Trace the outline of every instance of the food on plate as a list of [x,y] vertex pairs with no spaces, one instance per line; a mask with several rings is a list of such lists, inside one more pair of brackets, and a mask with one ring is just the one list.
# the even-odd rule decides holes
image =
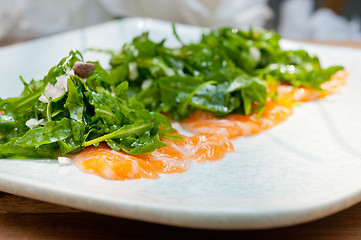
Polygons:
[[127,100],[127,82],[117,84],[113,82],[107,71],[102,68],[98,62],[83,62],[81,54],[77,51],[71,51],[68,57],[61,60],[59,64],[50,69],[49,73],[41,80],[28,83],[24,82],[24,92],[18,97],[1,100],[0,105],[1,114],[0,119],[0,158],[53,158],[67,154],[77,153],[87,146],[99,144],[103,141],[114,150],[135,154],[150,152],[166,145],[159,137],[166,138],[174,130],[165,116],[145,109],[142,104],[135,100]]
[[[97,62],[86,62],[79,51],[72,51],[55,66],[49,72],[42,80],[27,83],[21,78],[25,89],[19,97],[0,99],[0,158],[54,158],[66,155],[82,171],[110,179],[119,180],[139,178],[158,178],[159,174],[184,172],[194,162],[219,159],[235,149],[229,139],[258,133],[284,121],[292,114],[294,102],[314,100],[336,92],[346,83],[347,73],[341,66],[322,68],[317,57],[310,56],[305,50],[282,50],[279,44],[280,35],[263,30],[242,31],[230,28],[221,28],[204,34],[199,42],[184,44],[173,26],[174,34],[182,46],[176,47],[167,47],[164,40],[158,43],[149,39],[148,33],[144,33],[125,44],[119,53],[111,52],[110,69],[105,69]],[[196,135],[188,137],[177,134],[170,121],[179,121],[183,128]]]
[[92,146],[87,148],[78,154],[71,156],[78,168],[85,172],[97,175],[107,179],[120,180],[142,178],[147,178],[151,179],[158,178],[159,174],[174,173],[179,173],[183,172],[189,168],[193,162],[199,162],[207,160],[216,160],[222,158],[225,154],[234,150],[232,144],[227,138],[222,135],[216,134],[211,135],[198,135],[190,137],[183,136],[183,141],[176,141],[169,139],[162,140],[168,145],[149,153],[134,155],[119,151],[115,151],[105,144],[96,147]]
[[18,97],[1,100],[0,124],[1,133],[0,158],[55,158],[59,156],[65,156],[73,160],[76,165],[84,172],[95,174],[105,178],[120,180],[138,178],[156,178],[165,173],[183,172],[194,162],[219,159],[229,152],[233,151],[233,145],[225,136],[216,134],[187,137],[176,133],[167,117],[159,113],[147,111],[137,99],[129,100],[127,91],[128,83],[124,82],[115,84],[107,71],[102,68],[98,62],[84,62],[81,54],[77,51],[71,51],[68,57],[61,60],[59,64],[52,68],[43,80],[27,83],[23,80],[25,88],[22,94]]
[[205,134],[216,133],[221,134],[231,139],[240,136],[248,136],[259,133],[264,130],[268,129],[286,120],[293,112],[291,101],[285,100],[281,101],[266,101],[265,109],[260,117],[255,113],[249,115],[233,114],[226,117],[216,118],[211,112],[201,111],[195,111],[186,119],[181,122],[181,126],[188,131],[197,134]]
[[339,92],[340,88],[345,85],[347,80],[348,74],[345,70],[341,70],[332,75],[330,80],[320,84],[320,90],[316,90],[311,88],[302,86],[297,88],[293,88],[292,86],[282,84],[278,85],[276,90],[278,94],[279,98],[288,98],[296,102],[303,102],[310,101],[325,97],[328,95],[333,94]]
[[275,87],[277,88],[273,91],[277,91],[277,100],[267,99],[263,113],[259,116],[255,113],[249,115],[231,114],[227,117],[217,118],[212,113],[203,111],[195,111],[187,118],[181,122],[181,126],[188,131],[197,134],[220,133],[229,138],[233,138],[241,136],[247,136],[259,133],[276,125],[287,119],[293,112],[293,102],[304,102],[322,98],[330,94],[338,92],[343,85],[345,85],[347,77],[347,71],[341,70],[332,75],[331,80],[325,82],[320,85],[321,90],[316,90],[309,87],[302,87],[295,88],[291,85],[279,84]]
[[341,66],[333,66],[326,68],[322,68],[318,58],[310,55],[305,50],[283,50],[279,44],[280,36],[272,32],[264,30],[253,30],[245,31],[229,28],[222,28],[210,31],[204,34],[199,42],[186,44],[182,42],[174,28],[175,37],[182,43],[180,47],[170,48],[165,45],[165,40],[157,43],[149,39],[148,33],[144,33],[137,37],[130,43],[125,44],[120,52],[113,52],[110,63],[112,67],[110,74],[121,81],[129,81],[130,96],[142,102],[147,109],[166,114],[175,120],[181,121],[181,125],[186,129],[194,133],[221,133],[228,137],[244,136],[257,133],[283,121],[292,114],[292,102],[315,100],[335,92],[346,82],[347,74]]

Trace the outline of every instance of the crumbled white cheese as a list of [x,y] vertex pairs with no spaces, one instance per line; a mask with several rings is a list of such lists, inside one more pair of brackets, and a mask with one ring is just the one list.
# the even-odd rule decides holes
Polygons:
[[69,79],[69,75],[65,74],[58,77],[56,77],[57,83],[56,81],[55,85],[48,83],[44,90],[44,92],[39,98],[40,101],[46,103],[50,102],[49,101],[49,99],[56,99],[62,96],[63,95],[68,91],[67,86],[67,80]]
[[169,69],[166,70],[165,74],[168,76],[173,76],[175,74],[174,70],[169,68]]
[[130,45],[129,49],[133,54],[133,56],[137,57],[139,54],[138,48],[137,50],[134,45]]
[[134,57],[136,57],[140,54],[139,53],[138,49],[134,49],[133,53]]
[[39,101],[43,102],[44,103],[49,103],[49,101],[47,97],[43,94],[39,97]]
[[258,63],[261,59],[261,53],[258,48],[251,46],[253,47],[250,47],[249,51],[251,56],[254,61]]
[[67,86],[67,80],[68,80],[70,76],[66,74],[65,74],[63,75],[62,75],[58,77],[56,77],[57,82],[55,82],[57,83],[53,86],[61,89],[64,89],[66,93],[68,91]]
[[181,76],[185,76],[186,75],[183,71],[182,69],[177,69],[177,74]]
[[72,69],[67,68],[66,71],[66,75],[71,76],[75,76],[74,70]]
[[72,164],[72,160],[70,158],[64,157],[58,157],[58,161],[60,166],[65,166],[70,165]]
[[170,48],[175,49],[181,48],[182,46],[182,44],[180,43],[175,43],[171,45]]
[[148,88],[151,84],[152,83],[152,79],[146,79],[148,80],[144,80],[142,83],[141,87],[143,90]]
[[44,119],[40,119],[38,120],[34,118],[32,118],[28,120],[25,124],[26,126],[31,127],[37,126],[44,122]]
[[282,73],[286,73],[286,72],[291,74],[295,73],[295,69],[294,65],[285,65],[287,66],[283,66],[280,68],[280,72]]
[[138,73],[137,66],[136,62],[131,62],[128,64],[129,68],[129,78],[130,80],[134,80],[138,77]]

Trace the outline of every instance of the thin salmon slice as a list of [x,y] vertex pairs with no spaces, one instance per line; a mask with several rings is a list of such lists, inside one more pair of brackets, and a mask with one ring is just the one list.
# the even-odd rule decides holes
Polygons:
[[277,88],[279,98],[287,98],[291,99],[296,102],[305,102],[323,98],[331,94],[334,94],[339,92],[342,86],[344,86],[346,83],[348,75],[348,72],[344,70],[340,70],[333,75],[330,80],[321,84],[321,91],[320,91],[305,87],[301,87],[296,89],[289,85],[279,85]]
[[338,92],[341,86],[345,85],[348,74],[346,71],[342,70],[332,76],[330,80],[321,85],[321,91],[303,87],[296,89],[289,85],[279,85],[277,88],[278,96],[278,100],[267,99],[264,113],[259,117],[255,114],[249,115],[231,114],[230,116],[223,118],[216,118],[211,112],[198,111],[194,112],[190,117],[181,122],[181,126],[188,131],[195,134],[207,134],[216,133],[221,134],[231,139],[240,136],[247,136],[259,133],[276,125],[286,120],[293,112],[293,102],[302,102],[314,100]]
[[214,133],[221,134],[230,139],[241,136],[247,136],[259,133],[264,130],[269,128],[287,119],[293,112],[292,107],[292,103],[288,101],[276,101],[268,100],[266,104],[265,110],[259,118],[256,114],[249,115],[231,114],[230,116],[223,118],[216,118],[212,113],[201,111],[194,112],[189,118],[182,121],[181,126],[186,130],[195,134],[210,134]]
[[150,153],[137,155],[131,155],[124,152],[119,152],[112,150],[105,144],[101,144],[97,147],[91,146],[86,148],[80,153],[70,157],[78,168],[84,172],[96,175],[108,179],[116,180],[137,179],[141,178],[154,179],[159,178],[160,174],[175,173],[179,173],[183,172],[189,168],[193,162],[199,162],[209,160],[216,160],[221,158],[227,153],[234,150],[232,143],[222,135],[213,134],[211,135],[202,135],[189,137],[183,136],[183,141],[173,141],[168,139],[164,139],[167,145]]
[[308,101],[324,97],[337,92],[341,86],[345,85],[347,76],[347,71],[340,71],[332,77],[330,81],[326,82],[321,85],[322,91],[317,91],[307,88],[303,88],[295,89],[291,86],[281,85],[277,87],[278,95],[278,100],[267,99],[265,110],[260,117],[254,114],[248,116],[237,114],[233,114],[225,118],[215,118],[212,113],[201,111],[196,111],[187,119],[181,122],[182,127],[189,131],[198,135],[190,137],[182,136],[184,141],[175,141],[167,139],[162,140],[168,145],[158,149],[151,153],[136,155],[131,155],[123,152],[119,152],[112,150],[104,143],[97,147],[92,146],[88,147],[78,154],[70,156],[79,169],[87,173],[94,174],[107,179],[119,180],[143,178],[152,179],[159,178],[160,174],[175,173],[180,173],[185,171],[190,167],[193,162],[199,162],[209,160],[216,160],[222,158],[225,154],[234,150],[233,145],[228,139],[240,136],[247,136],[259,133],[280,123],[286,120],[293,112],[292,106],[294,102]]

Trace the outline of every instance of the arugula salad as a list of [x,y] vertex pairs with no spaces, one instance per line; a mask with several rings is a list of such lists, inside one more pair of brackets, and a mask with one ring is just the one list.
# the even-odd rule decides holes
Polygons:
[[196,43],[184,44],[173,26],[174,34],[180,43],[180,47],[172,48],[166,46],[165,41],[155,42],[149,39],[148,33],[144,33],[123,46],[120,51],[111,51],[110,69],[105,69],[97,62],[85,62],[80,51],[72,51],[55,66],[51,68],[48,74],[42,79],[28,83],[20,76],[25,88],[19,97],[0,99],[0,158],[53,158],[67,154],[77,153],[87,146],[96,145],[104,141],[114,150],[134,154],[151,152],[165,145],[160,138],[180,138],[171,134],[174,130],[165,114],[176,120],[186,119],[195,109],[209,111],[219,118],[234,113],[243,114],[262,113],[267,97],[277,98],[277,93],[267,92],[267,85],[271,82],[290,84],[295,87],[304,86],[319,90],[321,83],[329,80],[331,76],[344,67],[338,66],[322,68],[317,57],[311,56],[303,50],[290,51],[281,49],[279,44],[280,36],[272,32],[264,30],[253,30],[245,31],[229,28],[223,28],[211,31],[203,35],[201,40]]
[[263,111],[267,97],[277,93],[267,93],[267,84],[280,82],[292,85],[296,88],[302,86],[320,90],[320,84],[329,80],[332,75],[344,67],[334,66],[327,68],[321,68],[318,57],[310,56],[305,50],[282,50],[279,44],[280,36],[272,32],[261,29],[245,31],[229,28],[223,28],[211,31],[203,36],[199,43],[183,44],[181,39],[177,34],[173,25],[174,34],[181,44],[179,48],[169,48],[165,46],[165,40],[158,43],[151,41],[146,33],[134,38],[132,42],[124,45],[119,53],[113,52],[110,63],[112,67],[110,74],[121,82],[129,81],[130,96],[142,102],[146,108],[152,111],[167,113],[175,120],[182,120],[197,109],[213,112],[217,116],[225,116],[231,113],[248,114]]
[[96,145],[104,141],[114,150],[122,150],[128,153],[135,154],[149,152],[166,145],[160,140],[160,136],[166,136],[170,132],[174,131],[166,117],[160,113],[147,111],[139,101],[128,100],[128,83],[115,81],[110,75],[98,62],[84,62],[81,53],[77,51],[71,51],[69,55],[60,61],[58,65],[54,66],[42,80],[27,83],[22,79],[24,86],[24,90],[20,96],[12,98],[1,100],[0,105],[0,144],[0,158],[51,158],[69,153],[75,153],[90,145]]

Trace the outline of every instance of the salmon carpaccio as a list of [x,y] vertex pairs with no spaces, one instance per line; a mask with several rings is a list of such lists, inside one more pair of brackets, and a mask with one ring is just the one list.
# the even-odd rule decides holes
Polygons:
[[71,156],[72,160],[78,168],[84,172],[97,175],[106,179],[121,180],[143,178],[153,179],[159,177],[159,174],[176,173],[181,173],[188,169],[193,162],[199,162],[209,160],[216,160],[221,158],[228,152],[234,151],[232,143],[224,136],[219,134],[209,134],[207,135],[200,135],[189,137],[183,136],[183,141],[164,139],[162,140],[168,145],[158,149],[150,153],[135,155],[131,155],[124,152],[114,151],[104,143],[97,147],[91,146],[86,148],[78,154]]
[[284,121],[293,113],[293,102],[303,102],[325,97],[338,91],[341,86],[345,85],[347,76],[347,71],[340,71],[331,77],[330,81],[326,82],[321,85],[321,91],[317,91],[312,89],[303,87],[296,89],[288,85],[281,85],[277,86],[278,100],[267,100],[265,110],[259,118],[256,114],[248,115],[233,114],[224,118],[215,118],[212,113],[201,111],[196,111],[188,119],[181,121],[181,126],[185,129],[197,135],[190,137],[183,136],[183,141],[175,141],[167,139],[162,140],[168,145],[158,149],[151,153],[136,155],[131,155],[124,152],[118,152],[113,150],[104,143],[97,147],[91,146],[86,148],[78,154],[71,156],[72,160],[79,169],[87,173],[93,174],[108,179],[117,180],[121,180],[143,178],[152,179],[159,178],[160,174],[175,173],[181,173],[188,169],[193,162],[199,162],[209,160],[216,160],[221,158],[229,152],[234,151],[232,143],[227,139],[242,136],[247,136],[259,133]]
[[300,87],[295,90],[292,86],[286,85],[281,85],[277,87],[278,97],[281,98],[287,98],[291,99],[296,102],[305,102],[314,100],[326,97],[328,95],[333,94],[339,92],[341,87],[345,85],[348,77],[348,72],[344,70],[340,70],[333,75],[330,80],[321,84],[320,86],[322,90],[318,91],[310,88],[304,87]]
[[277,90],[278,96],[277,100],[267,99],[265,109],[261,117],[254,114],[248,115],[232,114],[224,118],[216,118],[212,113],[201,111],[196,111],[188,118],[181,122],[181,126],[188,131],[195,134],[202,134],[219,133],[229,138],[233,138],[241,136],[247,136],[259,133],[264,130],[268,129],[286,120],[293,112],[293,103],[298,102],[304,102],[318,99],[334,93],[338,92],[341,86],[345,85],[348,74],[346,71],[342,70],[334,74],[329,81],[322,83],[320,91],[305,87],[301,87],[296,89],[289,85],[281,84],[272,90]]

